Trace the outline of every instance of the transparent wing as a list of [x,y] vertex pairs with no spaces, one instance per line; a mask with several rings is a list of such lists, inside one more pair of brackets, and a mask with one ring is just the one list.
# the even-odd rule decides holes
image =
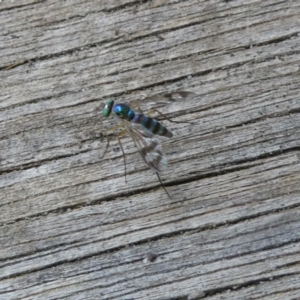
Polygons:
[[160,142],[151,132],[146,129],[141,125],[136,123],[131,123],[124,120],[123,122],[125,127],[129,133],[131,137],[135,143],[141,156],[146,164],[146,165],[157,172],[162,171],[167,168],[167,158],[163,152],[162,147]]
[[142,99],[135,100],[130,102],[130,106],[135,109],[140,108],[144,110],[159,109],[159,108],[167,106],[169,104],[179,101],[185,101],[193,98],[197,95],[195,93],[187,91],[178,90],[170,93],[166,93],[153,96]]

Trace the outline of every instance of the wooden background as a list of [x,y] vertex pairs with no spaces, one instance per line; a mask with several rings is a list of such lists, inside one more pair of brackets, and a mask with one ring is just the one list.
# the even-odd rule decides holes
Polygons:
[[[300,299],[300,99],[300,2],[272,0],[231,0],[144,1],[22,0],[18,1],[2,0],[0,4],[0,171],[0,299],[119,299],[123,300],[152,299],[185,300],[190,299]],[[129,136],[122,139],[126,155],[128,176],[125,184],[123,156],[113,135],[108,151],[102,159],[107,142],[103,135],[118,122],[115,118],[103,119],[101,111],[107,98],[125,102],[179,89],[191,91],[197,94],[195,98],[178,103],[163,110],[172,120],[194,122],[176,124],[163,121],[175,136],[163,144],[169,160],[169,169],[160,175],[172,199],[168,198],[153,172],[146,167]]]

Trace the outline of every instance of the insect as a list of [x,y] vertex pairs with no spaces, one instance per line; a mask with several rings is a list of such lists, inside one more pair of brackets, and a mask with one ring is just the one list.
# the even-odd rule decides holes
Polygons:
[[[151,97],[141,100],[132,101],[130,106],[126,104],[120,103],[115,104],[114,100],[108,100],[101,114],[105,117],[109,117],[112,111],[122,122],[122,125],[125,129],[118,136],[119,143],[124,156],[125,170],[125,181],[126,179],[126,171],[125,154],[119,138],[126,132],[128,132],[135,144],[142,158],[148,167],[155,171],[161,184],[170,198],[171,198],[163,185],[158,173],[159,172],[165,170],[167,166],[167,159],[162,149],[162,146],[159,137],[171,138],[174,134],[158,121],[155,119],[142,113],[140,106],[141,103],[145,107],[151,107],[150,113],[155,111],[162,115],[157,109],[170,103],[179,100],[186,99],[195,95],[194,93],[185,91],[176,91],[176,92],[160,95],[155,97]],[[135,107],[139,112],[135,111],[130,107]],[[176,121],[167,120],[177,123]]]

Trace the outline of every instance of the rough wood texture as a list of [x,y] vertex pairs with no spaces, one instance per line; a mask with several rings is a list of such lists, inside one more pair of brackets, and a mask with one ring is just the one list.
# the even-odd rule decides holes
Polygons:
[[[300,114],[300,3],[296,0],[238,1],[205,0],[171,1],[162,0],[144,1],[123,0],[113,1],[75,1],[9,0],[0,2],[0,185],[1,191],[0,214],[0,299],[123,299],[169,299],[300,299],[300,293]],[[168,198],[152,171],[145,166],[129,136],[123,138],[128,174],[125,184],[123,157],[116,140],[112,138],[108,152],[102,157],[106,147],[105,132],[116,124],[116,118],[103,119],[101,113],[103,103],[108,97],[120,101],[129,101],[179,89],[193,91],[198,95],[191,100],[168,107],[163,111],[173,120],[189,121],[194,123],[165,123],[175,136],[163,144],[171,166],[160,175],[173,200]]]

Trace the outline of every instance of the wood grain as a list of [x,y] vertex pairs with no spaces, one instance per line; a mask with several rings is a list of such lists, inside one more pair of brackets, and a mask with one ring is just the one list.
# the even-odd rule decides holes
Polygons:
[[[300,4],[297,0],[169,1],[162,0],[144,1],[59,1],[24,0],[20,1],[0,1],[0,162],[0,299],[154,299],[165,300],[210,299],[300,299],[300,212],[300,121],[300,80]],[[101,112],[106,99],[127,102],[175,90],[187,90],[197,94],[194,98],[165,107],[162,111],[169,119],[185,123],[163,122],[175,135],[162,144],[169,160],[169,169],[160,175],[172,199],[168,198],[154,173],[146,167],[129,136],[121,139],[126,154],[127,182],[125,182],[123,156],[116,139],[116,133],[110,134],[110,146],[105,154],[107,131],[118,124],[115,118],[103,119]]]

